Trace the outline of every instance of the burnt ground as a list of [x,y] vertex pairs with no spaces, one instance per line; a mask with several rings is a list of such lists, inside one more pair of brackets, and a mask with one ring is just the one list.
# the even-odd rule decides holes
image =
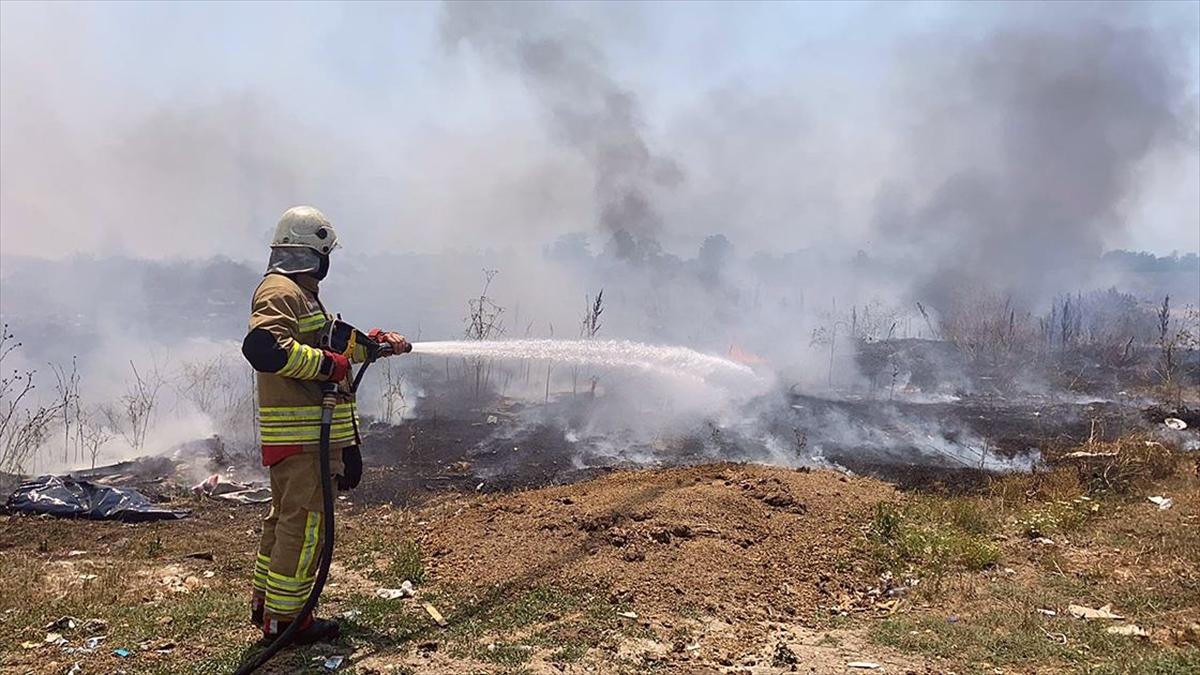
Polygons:
[[[720,461],[761,462],[794,466],[836,466],[891,482],[905,489],[970,490],[986,483],[996,472],[980,468],[975,459],[1026,457],[1036,468],[1035,458],[1092,440],[1109,440],[1133,433],[1161,431],[1163,416],[1194,414],[1140,406],[1132,401],[1068,401],[1050,398],[967,397],[945,402],[914,402],[852,398],[836,400],[794,394],[760,403],[759,413],[766,423],[751,425],[704,423],[692,432],[651,440],[587,435],[576,432],[588,415],[588,400],[567,398],[536,406],[500,400],[475,408],[462,406],[394,425],[370,424],[364,442],[365,479],[353,498],[361,503],[415,504],[440,491],[488,493],[570,483],[626,468],[687,466]],[[779,445],[768,450],[761,435],[763,428]],[[960,454],[946,454],[945,447],[960,449]]]
[[[1088,441],[1109,440],[1134,433],[1170,435],[1161,422],[1167,416],[1179,417],[1200,429],[1200,415],[1193,409],[1141,404],[1135,400],[1066,400],[1047,397],[968,397],[923,402],[853,397],[833,399],[793,394],[779,394],[750,403],[746,420],[697,422],[695,429],[652,438],[583,432],[594,404],[588,398],[565,396],[541,405],[494,397],[475,405],[440,400],[424,407],[416,418],[394,425],[368,423],[363,430],[365,471],[363,483],[348,497],[358,504],[417,505],[440,493],[492,493],[574,483],[622,469],[663,468],[733,461],[799,467],[829,467],[886,480],[902,489],[964,492],[986,485],[997,473],[979,464],[979,460],[1027,459],[1014,465],[1038,471],[1038,460]],[[190,485],[211,472],[245,482],[265,479],[264,471],[252,458],[228,456],[218,438],[187,443],[164,456],[143,458],[72,474],[76,477],[137,488],[153,500],[185,493]],[[6,493],[15,487],[15,476],[0,481]]]

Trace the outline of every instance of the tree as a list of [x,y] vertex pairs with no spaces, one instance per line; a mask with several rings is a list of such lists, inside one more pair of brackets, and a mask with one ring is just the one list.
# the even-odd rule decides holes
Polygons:
[[[13,368],[10,374],[0,375],[0,472],[21,473],[27,460],[31,458],[47,439],[61,411],[62,402],[58,401],[50,405],[38,405],[32,401],[32,394],[36,387],[34,380],[36,370],[30,369],[23,372]],[[8,372],[3,362],[11,359],[13,352],[22,346],[4,323],[0,330],[0,373]]]
[[719,281],[728,262],[732,258],[733,246],[723,234],[715,234],[705,238],[700,247],[697,259],[699,270],[698,274],[702,282],[710,286],[714,285]]
[[[467,326],[465,333],[467,339],[482,341],[500,337],[504,331],[502,315],[505,309],[488,296],[490,285],[500,271],[493,269],[483,269],[484,283],[479,296],[468,301],[469,315],[466,320]],[[474,357],[473,364],[475,375],[475,395],[479,396],[482,388],[485,360],[481,357]]]

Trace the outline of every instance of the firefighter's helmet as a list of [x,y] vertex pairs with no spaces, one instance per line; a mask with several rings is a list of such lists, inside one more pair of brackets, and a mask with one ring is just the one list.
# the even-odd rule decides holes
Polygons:
[[310,206],[296,206],[285,211],[278,223],[271,245],[272,248],[299,247],[309,248],[326,256],[337,246],[337,235],[329,220],[317,209]]

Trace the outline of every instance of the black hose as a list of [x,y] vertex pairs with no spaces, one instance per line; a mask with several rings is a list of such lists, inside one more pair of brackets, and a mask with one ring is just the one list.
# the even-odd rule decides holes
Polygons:
[[[314,610],[328,577],[334,546],[334,502],[331,472],[330,441],[333,409],[323,404],[319,442],[319,460],[322,490],[323,526],[323,544],[318,571],[312,590],[297,616],[284,631],[277,636],[269,645],[235,671],[235,675],[248,675],[262,666],[290,643],[296,633]],[[366,369],[374,359],[369,357],[359,369],[351,387],[351,394],[355,393]]]

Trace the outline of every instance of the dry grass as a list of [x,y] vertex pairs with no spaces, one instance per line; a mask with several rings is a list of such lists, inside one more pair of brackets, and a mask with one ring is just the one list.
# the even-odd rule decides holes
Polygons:
[[[910,572],[940,581],[920,586],[912,605],[871,628],[872,638],[881,644],[941,659],[950,667],[976,672],[996,667],[1017,667],[1023,672],[1191,673],[1200,667],[1200,648],[1194,627],[1200,620],[1200,540],[1200,485],[1189,457],[1147,438],[1129,438],[1111,443],[1096,443],[1072,450],[1102,456],[1067,459],[1050,472],[999,478],[982,495],[950,498],[906,508],[906,518],[925,516],[914,528],[935,528],[987,538],[999,551],[995,564],[979,572],[961,560],[948,567],[936,558],[909,555]],[[1150,633],[1150,640],[1141,640],[1105,633],[1107,625],[1068,618],[1065,608],[1072,603],[1096,607],[1107,604]],[[1176,499],[1174,508],[1162,511],[1145,499],[1152,494],[1166,494]]]
[[[357,653],[352,666],[407,672],[539,672],[550,663],[599,672],[644,672],[654,664],[670,673],[678,661],[622,661],[621,645],[639,641],[662,643],[679,655],[692,642],[703,642],[705,654],[739,654],[771,639],[758,612],[772,605],[771,587],[804,593],[805,568],[839,592],[883,569],[922,579],[885,617],[867,608],[839,618],[839,636],[910,652],[902,658],[934,662],[936,671],[1195,673],[1199,657],[1189,625],[1200,622],[1200,485],[1189,456],[1128,438],[1119,444],[1089,446],[1093,452],[1117,452],[1086,464],[1064,462],[1050,472],[999,479],[980,493],[950,497],[895,493],[883,485],[765,469],[721,468],[721,477],[696,469],[702,480],[678,482],[679,471],[633,473],[622,481],[665,486],[667,498],[690,489],[698,498],[632,507],[626,537],[684,523],[693,536],[653,547],[645,540],[646,560],[629,563],[618,558],[575,586],[539,571],[507,585],[479,579],[497,568],[479,550],[505,532],[529,533],[497,548],[511,551],[515,574],[530,569],[529,556],[576,538],[586,544],[573,559],[589,565],[614,551],[609,539],[594,543],[585,525],[605,510],[590,502],[604,485],[606,500],[630,492],[626,484],[612,480],[485,499],[449,497],[419,509],[360,508],[339,514],[339,569],[323,602],[323,614],[351,613],[344,623],[348,637],[336,645],[287,652],[280,663],[286,671],[318,671],[313,656]],[[204,503],[184,522],[138,525],[0,516],[0,668],[6,672],[63,673],[78,660],[86,672],[229,672],[257,637],[246,618],[247,577],[261,511]],[[764,589],[746,587],[709,604],[661,602],[656,595],[616,594],[612,569],[627,570],[629,584],[650,577],[649,566],[670,572],[675,595],[712,593],[717,584],[680,572],[674,556],[716,545],[712,568],[728,576],[772,565],[784,581]],[[782,555],[770,528],[808,520],[823,503],[842,504],[853,490],[862,507],[838,516],[836,541],[804,529],[782,529],[780,539],[827,556]],[[104,621],[106,639],[94,653],[70,652],[44,642],[48,624],[65,615]],[[1108,603],[1151,634],[1147,641],[1111,635],[1099,625],[1065,617],[1071,602],[1096,607]],[[406,578],[418,582],[421,594],[440,608],[451,626],[437,628],[417,603],[374,598],[377,586],[395,586]],[[472,514],[490,528],[456,546],[451,525]],[[806,513],[771,507],[785,483],[808,504]],[[736,526],[760,533],[744,546],[722,544]],[[616,612],[630,609],[655,618],[655,625],[620,620]],[[1155,493],[1175,498],[1175,507],[1162,511],[1144,498]],[[71,648],[81,647],[88,632],[80,627],[63,633]],[[719,637],[707,636],[702,626],[716,618],[731,631]],[[888,650],[859,643],[854,649],[866,658]],[[735,513],[762,518],[746,524],[728,520]],[[819,495],[798,492],[810,480],[822,489]],[[116,646],[134,651],[128,659],[112,655]],[[432,657],[420,654],[430,642],[440,643]],[[799,594],[796,607],[820,606]],[[196,551],[213,553],[213,560],[189,558]]]

